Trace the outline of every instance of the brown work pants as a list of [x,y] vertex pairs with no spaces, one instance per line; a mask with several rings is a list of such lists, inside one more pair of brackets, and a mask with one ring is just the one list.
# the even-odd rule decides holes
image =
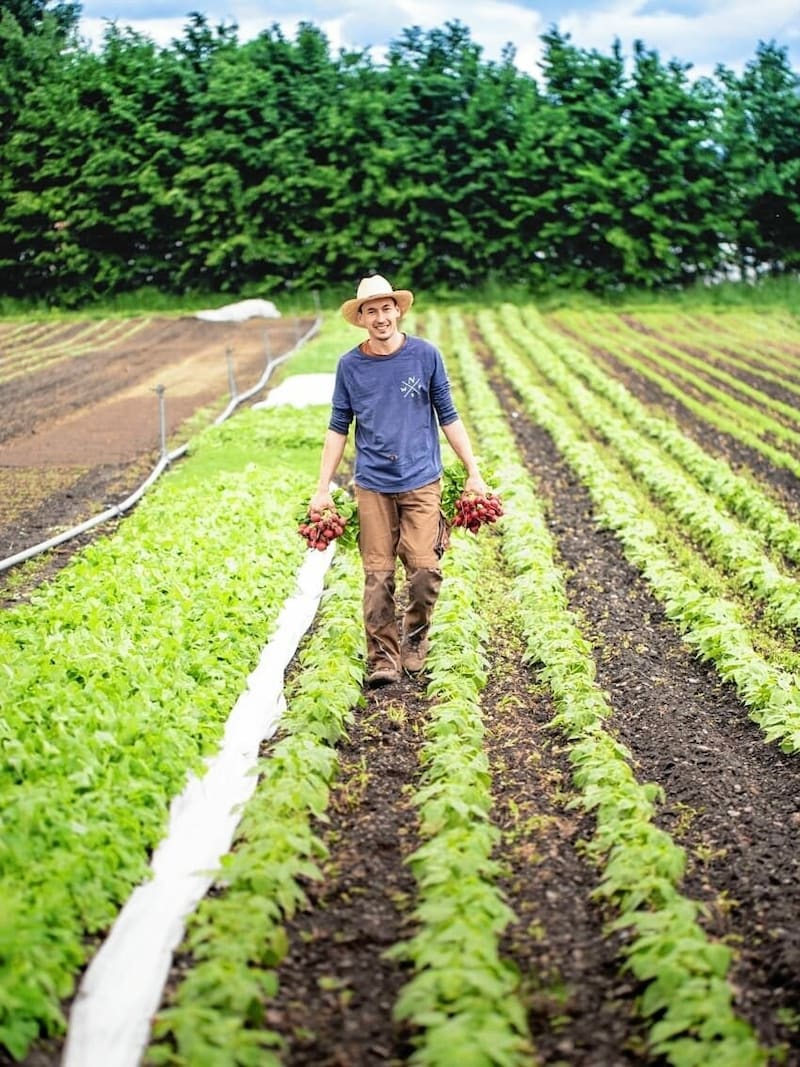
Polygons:
[[447,543],[447,526],[441,511],[441,484],[438,480],[418,489],[396,494],[383,494],[356,487],[356,497],[359,519],[359,548],[365,575],[363,610],[368,665],[373,668],[378,663],[400,668],[400,634],[397,623],[395,591],[397,559],[401,561],[405,570],[408,601],[402,619],[402,640],[419,640],[427,634],[433,610],[442,582],[440,560]]

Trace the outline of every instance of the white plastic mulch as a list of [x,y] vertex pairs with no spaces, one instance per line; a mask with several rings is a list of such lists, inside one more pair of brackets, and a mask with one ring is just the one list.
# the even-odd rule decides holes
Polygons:
[[240,322],[254,317],[273,318],[281,317],[280,313],[273,302],[260,299],[247,299],[215,309],[202,310],[195,313],[194,317],[202,320],[223,322],[227,321]]
[[[192,777],[181,795],[172,804],[167,835],[152,856],[152,878],[135,889],[85,973],[71,1009],[62,1067],[137,1067],[149,1040],[152,1016],[158,1009],[174,952],[183,938],[185,921],[209,889],[222,856],[229,850],[239,819],[239,810],[254,791],[258,780],[255,773],[260,743],[274,733],[285,706],[283,691],[284,672],[316,613],[326,572],[335,550],[333,545],[324,552],[308,554],[298,574],[296,593],[283,606],[275,632],[230,714],[221,747],[202,778]],[[262,405],[324,403],[330,399],[334,375],[299,375],[287,378]]]
[[270,391],[265,400],[252,406],[256,408],[271,407],[283,404],[298,407],[313,405],[329,404],[332,398],[334,379],[334,375],[325,373],[290,376]]

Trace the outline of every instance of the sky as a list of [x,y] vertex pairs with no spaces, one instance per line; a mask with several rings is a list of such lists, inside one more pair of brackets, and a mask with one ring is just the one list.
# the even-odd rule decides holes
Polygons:
[[483,60],[498,60],[507,42],[516,46],[516,66],[532,75],[539,76],[540,35],[555,25],[570,36],[574,45],[609,55],[615,38],[619,40],[624,54],[629,56],[636,39],[657,52],[663,62],[674,59],[691,64],[690,77],[711,74],[719,63],[739,73],[755,55],[758,41],[773,41],[787,49],[792,68],[800,73],[800,2],[796,0],[542,0],[385,0],[350,0],[319,2],[252,0],[82,0],[81,36],[97,45],[109,21],[136,30],[164,46],[182,36],[190,11],[204,14],[212,26],[236,23],[240,42],[277,23],[291,40],[300,21],[311,22],[325,33],[334,56],[340,48],[370,50],[378,62],[387,44],[413,25],[427,31],[457,20],[469,27],[471,39],[482,48]]

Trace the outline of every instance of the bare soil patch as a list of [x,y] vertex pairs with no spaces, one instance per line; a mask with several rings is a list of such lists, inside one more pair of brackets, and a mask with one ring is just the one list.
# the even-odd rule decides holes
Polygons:
[[[251,319],[241,323],[219,323],[184,317],[153,319],[107,343],[87,344],[77,353],[65,343],[80,333],[80,325],[73,325],[56,339],[65,345],[59,358],[52,333],[47,338],[49,354],[41,367],[13,376],[15,360],[29,359],[36,346],[37,330],[17,331],[3,339],[0,371],[12,376],[3,382],[4,418],[0,433],[0,559],[8,558],[121,502],[142,483],[161,455],[161,424],[157,386],[164,386],[164,426],[168,451],[183,442],[182,433],[189,418],[208,408],[210,421],[230,400],[229,353],[236,394],[242,394],[259,382],[269,361],[290,350],[311,326],[311,319]],[[38,578],[54,573],[89,537],[83,536],[54,548]],[[26,593],[15,588],[14,596],[3,599],[8,572],[0,572],[0,604],[14,602]]]

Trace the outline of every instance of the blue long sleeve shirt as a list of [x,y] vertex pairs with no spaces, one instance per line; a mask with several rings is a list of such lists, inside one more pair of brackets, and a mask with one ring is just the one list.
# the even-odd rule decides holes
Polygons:
[[384,493],[397,493],[419,488],[442,476],[442,465],[438,429],[458,419],[441,353],[432,343],[410,334],[394,354],[377,356],[365,354],[357,346],[344,354],[337,364],[329,428],[346,436],[355,419],[355,483],[363,488]]

